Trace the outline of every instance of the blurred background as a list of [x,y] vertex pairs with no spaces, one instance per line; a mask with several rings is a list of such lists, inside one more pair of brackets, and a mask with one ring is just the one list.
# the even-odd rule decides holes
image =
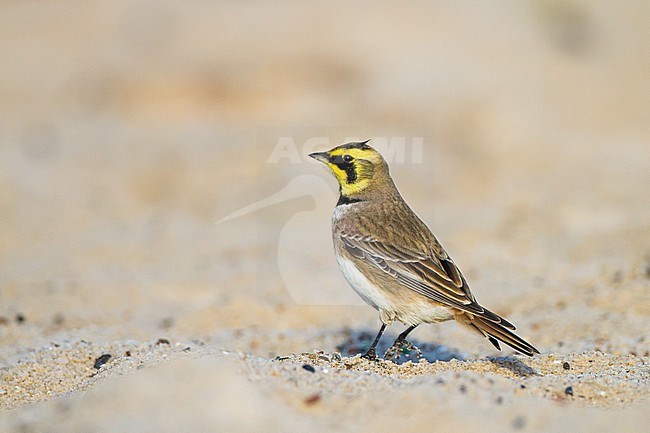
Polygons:
[[[84,329],[76,336],[96,335],[144,337],[164,332],[184,338],[210,338],[220,329],[256,327],[280,329],[346,325],[374,328],[377,315],[365,306],[306,305],[288,291],[281,267],[306,291],[347,286],[338,273],[329,241],[330,214],[336,199],[335,182],[323,168],[304,157],[314,143],[330,148],[350,138],[404,141],[407,158],[392,165],[393,176],[408,202],[433,229],[466,274],[480,300],[520,324],[542,349],[579,334],[572,349],[597,346],[602,330],[619,329],[623,340],[637,336],[639,322],[650,314],[647,300],[650,250],[650,4],[646,1],[524,1],[346,2],[112,1],[3,1],[0,6],[0,313],[3,320],[4,356],[64,332]],[[300,176],[318,176],[322,182],[297,182],[277,200],[249,214],[217,224],[223,218],[247,206],[275,196]],[[409,156],[414,142],[423,143],[422,157],[414,162]],[[558,309],[574,320],[564,325],[554,318]],[[282,239],[294,247],[277,252]],[[306,251],[315,251],[309,262],[301,261]],[[545,326],[560,326],[552,337]],[[603,327],[584,331],[597,320]],[[290,152],[278,159],[277,149]]]

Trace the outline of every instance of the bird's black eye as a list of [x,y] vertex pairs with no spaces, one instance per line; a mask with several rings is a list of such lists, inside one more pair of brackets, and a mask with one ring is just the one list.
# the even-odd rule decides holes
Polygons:
[[350,155],[344,155],[343,158],[344,162],[348,163],[352,161],[353,159],[354,158]]

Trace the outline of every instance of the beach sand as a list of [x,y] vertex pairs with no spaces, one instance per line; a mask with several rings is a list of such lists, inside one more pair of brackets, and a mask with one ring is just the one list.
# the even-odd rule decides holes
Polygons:
[[[567,2],[397,4],[312,4],[187,3],[169,0],[151,8],[148,2],[6,2],[0,5],[0,49],[4,66],[0,70],[0,337],[0,432],[351,431],[644,431],[650,420],[650,129],[650,64],[646,1],[615,3]],[[391,161],[391,174],[406,200],[436,234],[465,275],[480,303],[509,319],[541,353],[531,358],[495,348],[486,340],[452,323],[418,327],[409,340],[423,352],[372,362],[360,358],[379,328],[377,313],[357,299],[336,268],[330,237],[330,217],[337,195],[334,178],[305,154],[338,145],[350,137],[371,139]],[[391,325],[378,349],[382,354],[405,326]]]

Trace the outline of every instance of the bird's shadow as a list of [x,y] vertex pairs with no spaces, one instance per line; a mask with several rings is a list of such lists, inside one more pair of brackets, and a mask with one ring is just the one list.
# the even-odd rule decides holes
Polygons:
[[[336,346],[337,350],[344,356],[353,356],[365,353],[372,343],[376,335],[374,332],[366,330],[356,330],[346,329],[344,332],[344,338],[342,342]],[[406,338],[411,344],[419,349],[421,353],[421,359],[426,359],[428,362],[433,363],[438,361],[445,362],[455,359],[464,361],[465,357],[460,353],[452,349],[445,346],[429,342],[424,342],[412,337]],[[393,343],[398,336],[386,333],[380,341],[376,349],[377,355],[382,358],[386,352],[393,344]],[[412,361],[416,362],[418,358],[414,352],[410,350],[410,353],[402,353],[401,356],[391,359],[397,364],[402,364],[406,362]]]

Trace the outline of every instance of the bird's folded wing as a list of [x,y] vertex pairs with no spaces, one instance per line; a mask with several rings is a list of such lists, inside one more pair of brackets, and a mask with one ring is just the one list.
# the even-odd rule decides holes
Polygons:
[[[350,235],[343,233],[341,239],[348,252],[357,258],[375,266],[394,278],[404,286],[439,303],[473,314],[478,315],[512,329],[515,327],[499,316],[484,308],[477,303],[460,271],[442,249],[442,258],[434,252],[419,251],[407,248],[399,248],[394,245],[379,241],[373,238]],[[441,249],[440,245],[435,246]]]

